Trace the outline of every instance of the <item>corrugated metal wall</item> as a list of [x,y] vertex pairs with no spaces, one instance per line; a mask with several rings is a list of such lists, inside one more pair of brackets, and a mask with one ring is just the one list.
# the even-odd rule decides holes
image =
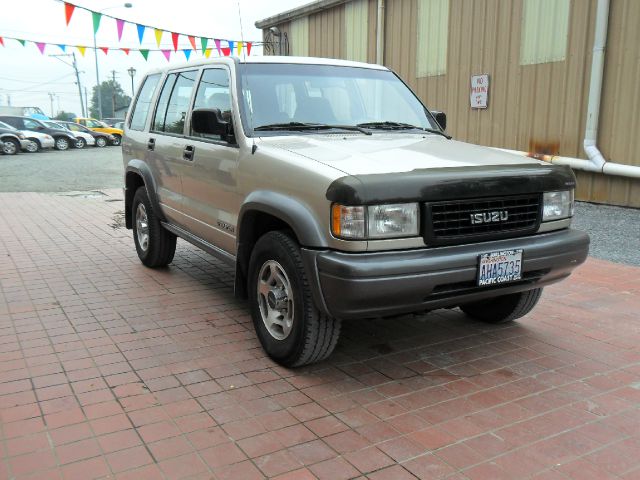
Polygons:
[[[524,0],[449,0],[449,33],[447,39],[447,69],[445,74],[418,78],[416,74],[418,0],[386,0],[385,39],[385,64],[400,74],[414,89],[429,107],[447,112],[450,133],[457,139],[474,143],[528,151],[532,149],[569,156],[585,158],[582,145],[585,126],[596,4],[596,0],[571,0],[565,61],[521,65],[521,46]],[[640,0],[611,0],[611,9],[600,126],[599,145],[606,158],[612,162],[640,165],[640,18]],[[345,59],[345,6],[341,5],[309,16],[309,55]],[[579,180],[578,199],[640,207],[640,181],[576,171]],[[489,109],[473,111],[468,103],[471,74],[490,74]],[[375,38],[377,17],[376,0],[369,0],[368,59],[375,62]]]

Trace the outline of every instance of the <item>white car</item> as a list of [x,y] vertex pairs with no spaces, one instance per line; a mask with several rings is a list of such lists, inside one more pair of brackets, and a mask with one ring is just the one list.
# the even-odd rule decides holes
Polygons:
[[72,131],[63,124],[57,122],[51,121],[46,121],[47,126],[58,129],[62,129],[72,134],[76,139],[75,143],[75,147],[81,149],[88,145],[91,146],[95,145],[95,138],[91,135],[84,132]]
[[33,153],[38,151],[42,149],[50,149],[54,147],[55,143],[54,138],[50,135],[39,132],[26,130],[20,131],[25,135],[30,142],[24,149],[25,151]]

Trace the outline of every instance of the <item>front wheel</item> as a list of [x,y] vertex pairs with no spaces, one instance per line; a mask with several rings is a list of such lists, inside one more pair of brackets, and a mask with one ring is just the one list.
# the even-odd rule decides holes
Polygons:
[[464,313],[473,318],[488,323],[499,324],[513,321],[528,314],[537,304],[542,294],[542,288],[535,289],[501,296],[462,305],[459,307]]
[[7,155],[13,155],[17,154],[20,150],[20,143],[16,140],[9,138],[2,140],[2,152]]
[[136,248],[139,258],[144,265],[151,268],[163,267],[172,262],[175,253],[176,245],[176,236],[170,232],[163,228],[149,200],[146,189],[143,185],[136,192],[132,203],[133,235]]
[[55,148],[58,150],[63,151],[68,149],[69,147],[69,142],[67,138],[63,137],[59,137],[55,139]]
[[322,314],[315,306],[297,242],[284,231],[274,231],[266,234],[259,239],[252,252],[249,267],[248,290],[252,317],[257,336],[267,354],[275,361],[286,367],[296,367],[321,361],[332,353],[338,341],[341,325],[340,320]]
[[115,146],[119,146],[121,143],[121,137],[118,135],[113,135],[114,139],[112,141],[112,145]]
[[31,153],[35,153],[39,151],[40,150],[40,146],[38,141],[34,139],[30,139],[30,141],[27,145],[25,149],[27,152]]
[[101,148],[106,146],[107,145],[107,141],[105,137],[97,137],[96,140],[95,144],[96,146]]
[[80,149],[84,148],[86,145],[86,141],[82,138],[77,138],[75,142],[75,148]]

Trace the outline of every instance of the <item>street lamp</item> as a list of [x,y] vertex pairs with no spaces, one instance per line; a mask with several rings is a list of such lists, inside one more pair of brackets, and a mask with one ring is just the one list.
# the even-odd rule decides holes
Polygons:
[[132,67],[130,67],[127,71],[131,78],[131,81],[132,101],[134,97],[134,77],[136,73],[136,69]]
[[[94,28],[93,37],[93,43],[95,59],[96,77],[97,85],[98,110],[100,119],[102,119],[103,114],[102,110],[101,89],[99,75],[98,58],[96,36],[96,31]],[[127,2],[120,6],[107,7],[97,11],[99,13],[103,12],[110,9],[123,7],[126,8],[132,8],[132,3]]]

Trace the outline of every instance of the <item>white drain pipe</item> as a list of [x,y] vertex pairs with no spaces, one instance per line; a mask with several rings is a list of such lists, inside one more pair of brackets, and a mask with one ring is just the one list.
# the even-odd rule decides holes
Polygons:
[[551,163],[569,166],[573,169],[634,178],[640,178],[640,166],[638,166],[607,162],[597,146],[600,107],[602,91],[602,84],[605,61],[605,52],[610,4],[608,0],[598,0],[597,6],[595,30],[592,60],[586,125],[583,146],[589,160],[551,155],[537,155],[525,152],[503,149],[498,149],[519,155],[531,156]]
[[377,19],[376,42],[376,63],[379,65],[384,65],[384,47],[385,25],[385,0],[378,0],[377,7]]

